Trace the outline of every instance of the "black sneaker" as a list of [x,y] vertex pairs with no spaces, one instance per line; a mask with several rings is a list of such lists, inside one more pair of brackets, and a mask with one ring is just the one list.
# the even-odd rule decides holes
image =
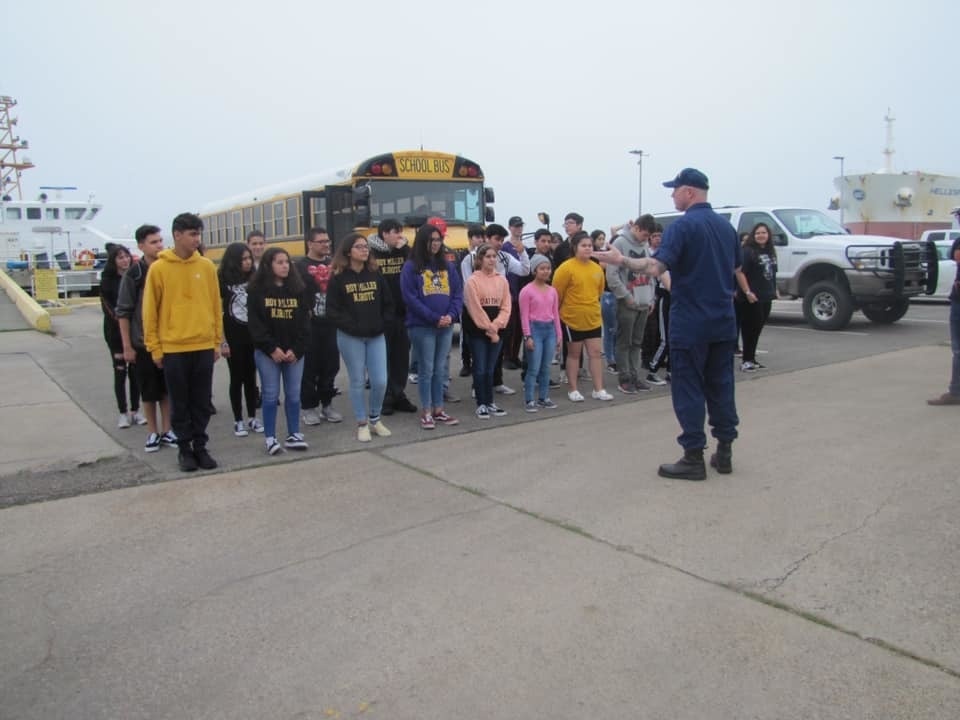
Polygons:
[[184,472],[192,472],[198,469],[198,463],[194,453],[190,448],[180,448],[178,456],[178,461],[179,469]]
[[217,468],[218,464],[212,457],[205,448],[194,449],[194,454],[197,465],[202,469],[209,470]]
[[468,365],[461,366],[459,373],[459,377],[468,377],[472,375],[472,367]]
[[394,406],[388,402],[384,402],[381,408],[381,414],[384,415],[389,416],[394,414]]
[[551,378],[549,381],[549,388],[552,389],[557,389],[561,387],[561,385],[558,381]]
[[417,412],[418,408],[404,395],[403,395],[393,403],[393,409],[396,411],[410,413]]

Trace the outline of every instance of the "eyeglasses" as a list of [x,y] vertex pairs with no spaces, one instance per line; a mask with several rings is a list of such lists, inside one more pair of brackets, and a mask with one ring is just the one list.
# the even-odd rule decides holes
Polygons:
[[369,250],[369,249],[368,245],[354,244],[351,249],[360,250]]
[[328,244],[331,242],[329,238],[315,238],[308,241],[312,243],[323,244]]

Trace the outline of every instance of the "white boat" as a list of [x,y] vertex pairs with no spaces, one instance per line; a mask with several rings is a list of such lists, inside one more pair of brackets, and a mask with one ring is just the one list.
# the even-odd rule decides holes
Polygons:
[[0,95],[0,266],[25,287],[29,287],[32,271],[36,269],[54,269],[58,271],[59,284],[64,294],[91,291],[99,285],[99,274],[96,270],[97,260],[108,242],[121,242],[129,247],[132,241],[121,241],[114,239],[90,225],[103,208],[90,194],[85,199],[74,197],[77,188],[70,186],[41,186],[34,198],[24,199],[21,182],[22,173],[35,166],[24,154],[30,145],[16,133],[17,119],[10,113],[17,103],[12,97]]

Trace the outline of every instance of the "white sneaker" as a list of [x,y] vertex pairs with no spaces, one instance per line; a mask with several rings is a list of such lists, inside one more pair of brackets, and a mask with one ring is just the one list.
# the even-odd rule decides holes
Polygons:
[[567,375],[565,371],[561,371],[560,375],[559,382],[562,385],[568,384],[568,379]]
[[142,426],[147,424],[147,420],[139,409],[133,415],[133,422],[137,425]]
[[507,395],[512,395],[517,392],[504,384],[496,386],[493,388],[495,392],[500,394]]
[[320,424],[323,420],[317,408],[305,409],[303,413],[303,420],[304,424],[311,426]]
[[254,432],[259,433],[264,433],[264,428],[262,424],[258,419],[254,418],[250,418],[247,422],[248,429]]
[[242,420],[235,422],[234,427],[234,435],[238,437],[245,437],[249,435],[247,428]]
[[388,437],[392,435],[392,433],[385,425],[382,420],[378,420],[372,424],[372,429],[373,433],[380,437]]
[[269,455],[275,455],[281,452],[282,449],[280,444],[275,437],[266,437],[265,440],[266,450]]
[[144,451],[147,453],[151,453],[159,451],[161,447],[160,435],[156,433],[150,433],[145,444]]
[[572,402],[583,402],[585,399],[583,395],[577,390],[574,390],[567,393],[568,399]]
[[609,401],[613,400],[613,396],[604,389],[597,391],[592,391],[591,395],[593,399],[598,400],[605,401]]
[[366,443],[371,441],[371,434],[369,424],[359,425],[357,432],[357,437],[358,441]]
[[411,374],[408,374],[408,382],[412,384],[417,384],[418,382],[418,374],[413,373],[409,373]]
[[126,413],[121,413],[119,416],[117,426],[118,428],[123,429],[131,427],[131,423],[129,415]]
[[323,407],[322,408],[320,413],[323,419],[331,423],[337,423],[342,422],[343,416],[328,405]]

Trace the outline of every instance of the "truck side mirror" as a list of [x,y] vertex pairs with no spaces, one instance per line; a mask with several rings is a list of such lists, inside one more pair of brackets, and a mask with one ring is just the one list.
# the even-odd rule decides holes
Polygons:
[[773,244],[776,246],[786,246],[788,243],[786,235],[783,233],[773,233]]

